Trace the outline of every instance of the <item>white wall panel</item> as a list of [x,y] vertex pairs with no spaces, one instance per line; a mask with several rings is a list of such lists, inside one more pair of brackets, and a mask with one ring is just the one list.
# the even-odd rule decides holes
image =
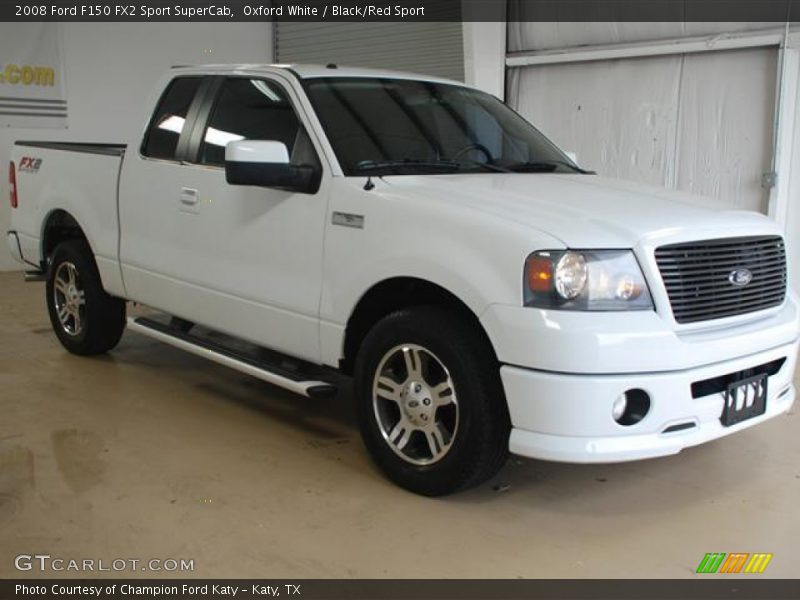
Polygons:
[[494,95],[501,99],[505,99],[505,72],[504,63],[506,55],[506,40],[507,28],[504,22],[473,22],[467,21],[462,24],[464,56],[464,82]]
[[[138,135],[152,107],[146,105],[146,98],[159,78],[171,65],[237,62],[272,62],[272,31],[270,23],[62,23],[61,27],[64,40],[62,59],[66,73],[66,91],[69,104],[69,130],[0,129],[0,235],[0,270],[22,268],[9,255],[5,242],[5,234],[10,222],[10,209],[8,200],[7,173],[10,145],[17,139],[36,139],[111,142],[126,142],[131,135]],[[19,26],[11,23],[1,23],[0,37],[6,29]]]
[[761,185],[761,175],[771,169],[777,64],[777,49],[752,49],[737,51],[686,55],[678,104],[680,113],[677,145],[676,188],[707,196],[716,197],[737,208],[767,212],[768,193]]
[[626,178],[657,185],[667,185],[674,159],[680,64],[680,57],[659,57],[651,59],[637,59],[534,67],[512,70],[509,100],[523,115],[563,149],[577,153],[580,164],[608,176]]
[[580,164],[605,175],[671,187],[720,199],[733,207],[766,211],[767,193],[761,187],[761,174],[770,168],[777,50],[760,49],[668,56],[518,68],[510,70],[509,102],[564,149],[577,152]]

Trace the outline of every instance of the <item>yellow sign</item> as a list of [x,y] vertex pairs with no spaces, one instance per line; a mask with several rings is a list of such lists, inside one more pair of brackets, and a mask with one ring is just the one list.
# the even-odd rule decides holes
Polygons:
[[7,64],[4,68],[0,65],[0,84],[20,85],[55,86],[55,68],[48,66]]

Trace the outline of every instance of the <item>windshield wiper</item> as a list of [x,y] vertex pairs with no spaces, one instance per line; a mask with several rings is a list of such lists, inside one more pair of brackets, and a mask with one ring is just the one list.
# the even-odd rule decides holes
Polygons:
[[433,160],[423,159],[401,159],[397,160],[365,160],[358,163],[356,168],[362,171],[371,171],[384,169],[401,168],[416,168],[442,170],[451,170],[460,168],[458,164],[452,161]]
[[513,172],[509,169],[492,163],[487,162],[483,162],[472,160],[462,160],[457,162],[459,164],[472,166],[486,169],[492,171],[497,172],[508,173]]
[[583,169],[575,165],[565,161],[555,160],[547,160],[545,161],[535,161],[518,163],[509,166],[508,170],[516,172],[527,171],[534,171],[551,172],[560,167],[565,167],[576,172],[583,174],[596,174],[596,172]]
[[497,172],[510,172],[510,170],[493,164],[483,162],[466,160],[462,161],[457,161],[445,159],[401,159],[397,160],[366,160],[358,163],[357,168],[361,171],[371,171],[384,169],[401,168],[415,168],[439,170],[460,170],[466,167],[478,167]]

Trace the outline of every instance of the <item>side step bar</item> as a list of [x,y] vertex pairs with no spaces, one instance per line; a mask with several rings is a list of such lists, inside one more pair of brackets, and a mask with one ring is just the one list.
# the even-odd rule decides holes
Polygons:
[[259,360],[228,348],[221,344],[187,333],[146,317],[128,317],[127,322],[128,329],[225,366],[247,374],[269,383],[310,398],[329,398],[336,395],[337,387],[331,382],[307,378],[301,373],[291,372],[267,361]]
[[46,273],[42,271],[34,271],[30,270],[24,272],[24,280],[26,283],[33,282],[41,282],[46,281]]

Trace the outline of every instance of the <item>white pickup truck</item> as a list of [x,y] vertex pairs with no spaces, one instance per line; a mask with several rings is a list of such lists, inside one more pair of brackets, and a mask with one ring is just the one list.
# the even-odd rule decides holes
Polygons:
[[[353,376],[362,437],[375,462],[399,485],[425,495],[441,495],[481,483],[498,471],[508,454],[565,462],[613,462],[661,456],[739,431],[788,411],[794,399],[793,375],[798,347],[798,308],[787,283],[786,248],[781,230],[764,215],[710,209],[686,194],[601,177],[585,171],[497,98],[455,82],[401,73],[321,66],[242,65],[175,68],[163,78],[152,99],[153,113],[127,145],[17,142],[10,167],[12,228],[7,237],[13,255],[28,266],[30,279],[46,279],[46,299],[55,334],[69,352],[95,355],[115,348],[125,327],[311,397],[333,395],[343,376]],[[126,300],[158,310],[155,317],[126,318]]]

